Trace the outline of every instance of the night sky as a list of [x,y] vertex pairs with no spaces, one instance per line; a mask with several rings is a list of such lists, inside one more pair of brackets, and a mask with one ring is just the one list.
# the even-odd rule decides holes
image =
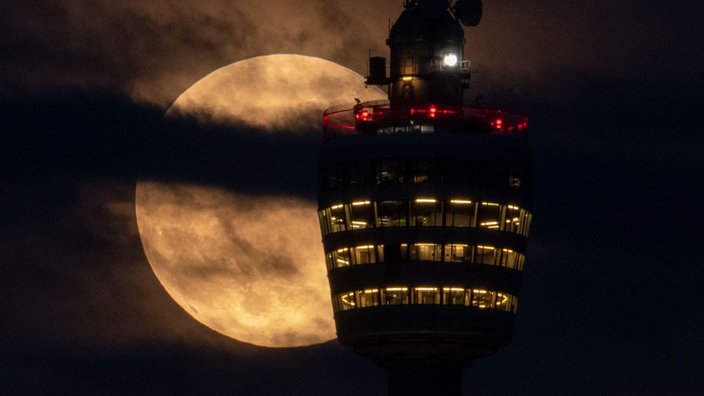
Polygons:
[[[316,199],[316,157],[321,141],[309,135],[262,136],[245,129],[210,128],[207,135],[196,133],[189,122],[165,131],[159,120],[179,94],[214,69],[254,56],[278,53],[310,55],[330,60],[364,74],[368,53],[385,55],[388,24],[402,11],[402,0],[324,1],[320,0],[84,1],[5,0],[0,6],[0,175],[0,394],[72,394],[385,395],[385,372],[335,341],[307,348],[267,349],[232,341],[195,321],[171,299],[156,279],[142,250],[134,213],[134,181],[144,176],[221,186],[250,194],[279,194]],[[534,159],[534,217],[513,344],[463,372],[466,395],[696,395],[704,390],[704,310],[700,305],[704,278],[703,251],[704,130],[700,106],[704,101],[703,3],[687,0],[666,2],[533,0],[519,1],[486,0],[481,25],[466,30],[467,54],[474,68],[470,97],[529,115]],[[269,157],[268,166],[249,179],[247,171]],[[225,166],[243,173],[218,172]]]

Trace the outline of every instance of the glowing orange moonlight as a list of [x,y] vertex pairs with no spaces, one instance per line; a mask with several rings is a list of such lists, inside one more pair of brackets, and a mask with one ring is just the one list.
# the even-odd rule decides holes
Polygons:
[[[141,180],[136,187],[136,215],[143,247],[154,273],[172,298],[192,316],[212,329],[243,342],[272,347],[304,346],[324,342],[334,338],[334,327],[314,202],[288,197],[260,196],[252,197],[217,188],[177,183]],[[294,55],[272,55],[244,60],[217,70],[196,83],[177,99],[167,114],[195,116],[208,121],[235,121],[245,123],[266,133],[294,133],[302,128],[318,127],[322,110],[332,104],[352,104],[355,97],[370,100],[386,98],[379,89],[365,89],[362,76],[337,64],[316,58]],[[263,165],[272,159],[261,158]]]

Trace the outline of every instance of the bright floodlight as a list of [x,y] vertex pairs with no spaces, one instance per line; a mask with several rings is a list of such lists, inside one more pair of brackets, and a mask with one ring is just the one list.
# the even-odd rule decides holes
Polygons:
[[458,58],[456,54],[452,53],[448,53],[444,55],[443,60],[444,65],[451,67],[455,66],[458,62]]

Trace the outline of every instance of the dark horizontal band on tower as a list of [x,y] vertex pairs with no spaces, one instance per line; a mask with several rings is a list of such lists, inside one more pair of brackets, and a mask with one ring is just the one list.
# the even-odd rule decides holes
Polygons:
[[393,263],[379,263],[371,265],[358,265],[333,269],[328,272],[331,293],[335,294],[351,290],[359,290],[380,287],[384,285],[403,285],[414,286],[435,285],[493,290],[498,290],[515,295],[519,295],[522,276],[522,272],[505,267],[480,264],[418,262],[401,264]]

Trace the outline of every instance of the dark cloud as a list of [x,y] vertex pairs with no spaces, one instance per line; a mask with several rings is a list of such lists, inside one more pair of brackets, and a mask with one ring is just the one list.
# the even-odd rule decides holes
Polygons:
[[[388,22],[398,15],[401,3],[366,0],[351,2],[303,1],[279,1],[275,2],[211,0],[192,3],[163,0],[149,2],[65,1],[34,0],[27,2],[11,1],[4,4],[0,22],[3,28],[0,45],[3,50],[1,86],[4,91],[34,92],[63,87],[94,88],[99,87],[125,93],[135,99],[164,106],[172,102],[178,94],[210,71],[238,60],[271,53],[294,53],[323,57],[365,74],[367,51],[384,55]],[[618,75],[682,84],[686,77],[696,72],[702,62],[702,51],[692,44],[704,40],[697,22],[704,14],[704,5],[689,3],[577,2],[544,0],[527,3],[504,1],[487,4],[483,21],[475,28],[467,28],[468,54],[478,72],[475,81],[490,71],[515,78],[515,86],[524,86],[527,79],[544,83],[558,77],[555,67],[603,78]]]
[[529,2],[501,1],[486,5],[484,19],[477,28],[467,30],[473,60],[494,70],[501,69],[528,75],[540,74],[555,66],[604,78],[612,78],[617,74],[650,79],[682,82],[683,73],[689,75],[697,70],[704,54],[689,44],[703,40],[696,21],[704,15],[704,6],[694,2],[660,2],[606,1],[602,0],[586,2],[545,0]]
[[[167,0],[152,2],[61,2],[48,1],[9,2],[3,23],[6,33],[0,39],[0,44],[6,54],[2,62],[4,72],[0,85],[4,90],[41,92],[46,89],[63,88],[103,88],[130,94],[134,99],[165,105],[174,100],[177,95],[210,71],[238,60],[270,53],[294,53],[317,56],[364,70],[366,49],[384,40],[373,40],[366,21],[359,24],[362,15],[371,15],[376,7],[371,1],[360,4],[338,4],[321,1],[273,2],[212,0],[189,4]],[[382,6],[391,16],[397,7]],[[384,26],[386,12],[382,12],[380,23]]]

